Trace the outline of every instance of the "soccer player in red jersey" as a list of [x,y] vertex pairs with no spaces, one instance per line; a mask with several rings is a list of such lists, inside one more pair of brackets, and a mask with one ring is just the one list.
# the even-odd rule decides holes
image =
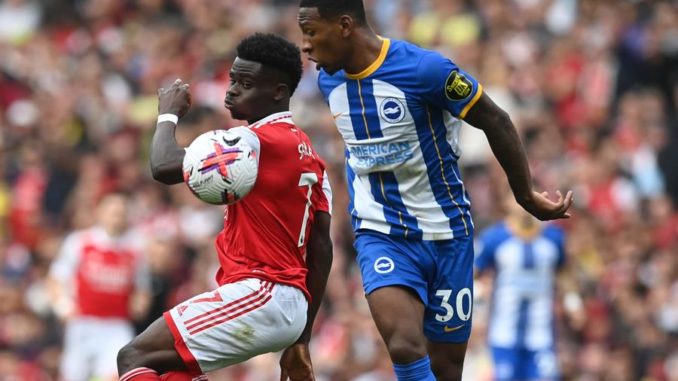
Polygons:
[[[252,191],[243,199],[226,207],[224,229],[215,240],[221,265],[217,275],[218,288],[185,301],[167,312],[119,352],[118,367],[121,381],[162,380],[186,380],[248,359],[261,354],[285,349],[281,361],[281,379],[314,380],[308,348],[312,325],[323,295],[332,260],[332,252],[329,234],[331,193],[323,162],[313,149],[309,138],[293,123],[289,109],[289,101],[302,75],[302,66],[299,48],[284,39],[270,34],[256,34],[243,40],[237,47],[237,56],[231,70],[231,85],[223,102],[234,118],[248,121],[249,126],[230,129],[253,146],[259,161],[258,178]],[[183,149],[177,146],[175,138],[175,122],[162,120],[182,117],[190,107],[191,99],[188,85],[177,80],[169,89],[159,89],[159,120],[151,145],[151,168],[155,179],[167,184],[182,183]]]
[[93,377],[105,381],[115,380],[116,376],[115,360],[117,352],[135,336],[131,318],[138,318],[145,313],[149,303],[150,274],[134,232],[128,226],[128,199],[124,194],[111,193],[104,196],[96,207],[97,222],[94,226],[70,233],[65,239],[57,257],[50,267],[50,298],[56,315],[65,322],[64,348],[60,366],[60,380],[65,381],[86,381]]

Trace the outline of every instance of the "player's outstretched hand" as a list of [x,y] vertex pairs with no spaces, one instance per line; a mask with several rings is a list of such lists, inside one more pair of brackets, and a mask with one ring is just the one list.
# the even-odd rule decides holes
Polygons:
[[173,114],[179,117],[183,117],[191,106],[191,95],[189,87],[189,84],[183,83],[181,79],[176,79],[174,83],[168,88],[162,88],[158,89],[158,110],[159,114]]
[[548,192],[538,193],[540,192],[533,191],[532,200],[522,204],[523,208],[538,219],[542,221],[567,218],[571,216],[568,211],[573,201],[573,192],[569,190],[564,197],[560,191],[556,191],[558,198],[554,203],[549,197]]
[[315,381],[308,345],[309,344],[298,343],[287,348],[283,353],[280,361],[281,373],[280,381],[287,381],[288,379],[291,381]]

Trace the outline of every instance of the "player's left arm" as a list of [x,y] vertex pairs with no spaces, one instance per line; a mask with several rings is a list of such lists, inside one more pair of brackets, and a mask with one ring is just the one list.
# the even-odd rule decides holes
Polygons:
[[504,170],[516,200],[524,209],[542,221],[570,217],[568,210],[572,203],[573,192],[569,190],[564,197],[560,191],[556,191],[558,198],[555,202],[550,199],[547,192],[539,192],[534,190],[526,154],[517,131],[508,114],[494,103],[487,94],[482,94],[474,105],[470,108],[464,120],[473,126],[482,130],[486,135],[491,148],[495,156]]
[[314,381],[314,375],[308,346],[311,338],[312,328],[324,294],[333,259],[332,242],[330,237],[331,209],[331,190],[325,174],[320,197],[322,201],[314,215],[314,220],[312,225],[307,248],[306,262],[308,270],[306,281],[306,286],[312,297],[308,307],[306,325],[297,342],[285,350],[280,360],[281,372],[280,381],[290,381]]
[[144,256],[138,253],[136,262],[134,283],[135,287],[130,302],[130,311],[131,315],[134,320],[140,320],[146,317],[151,304],[152,295],[151,290],[151,274],[149,265]]
[[516,200],[522,207],[540,220],[548,220],[569,217],[568,209],[572,202],[572,191],[568,192],[565,197],[557,190],[558,198],[555,202],[549,199],[548,194],[534,191],[526,154],[516,129],[507,113],[496,105],[484,91],[481,85],[473,77],[456,66],[453,62],[437,53],[431,52],[423,56],[418,66],[418,74],[421,79],[425,98],[442,109],[448,111],[454,116],[482,130],[486,135],[492,151],[505,172]]
[[333,260],[332,242],[330,236],[330,214],[323,211],[319,211],[315,213],[313,225],[311,231],[307,248],[307,256],[306,261],[308,270],[306,284],[312,299],[308,308],[306,327],[297,342],[306,344],[310,342],[312,326],[321,303]]

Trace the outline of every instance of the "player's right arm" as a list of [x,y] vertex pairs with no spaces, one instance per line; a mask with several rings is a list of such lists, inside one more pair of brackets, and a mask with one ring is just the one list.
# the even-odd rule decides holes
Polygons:
[[[162,121],[159,119],[152,140],[150,152],[150,159],[151,171],[154,179],[165,184],[171,185],[179,183],[183,181],[183,175],[182,166],[185,153],[184,149],[178,146],[175,135],[176,123],[172,121]],[[158,109],[159,115],[174,115],[178,118],[183,117],[190,107],[191,103],[191,96],[188,84],[184,84],[179,78],[168,89],[160,88],[158,91]]]
[[75,301],[73,299],[73,284],[75,280],[75,276],[81,257],[81,240],[78,234],[69,234],[65,239],[54,261],[50,266],[48,277],[48,291],[52,308],[56,316],[62,320],[68,320],[76,311]]

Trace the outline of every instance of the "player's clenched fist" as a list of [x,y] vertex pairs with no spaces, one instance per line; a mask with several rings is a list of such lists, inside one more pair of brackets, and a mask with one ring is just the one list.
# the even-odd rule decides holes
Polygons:
[[295,344],[287,348],[283,353],[280,361],[281,371],[280,381],[286,381],[289,379],[291,381],[315,381],[308,346],[308,344]]
[[187,112],[191,105],[191,96],[188,84],[183,83],[181,79],[176,79],[174,83],[168,88],[162,88],[158,89],[158,101],[159,99],[158,110],[159,114],[173,114],[182,117]]

